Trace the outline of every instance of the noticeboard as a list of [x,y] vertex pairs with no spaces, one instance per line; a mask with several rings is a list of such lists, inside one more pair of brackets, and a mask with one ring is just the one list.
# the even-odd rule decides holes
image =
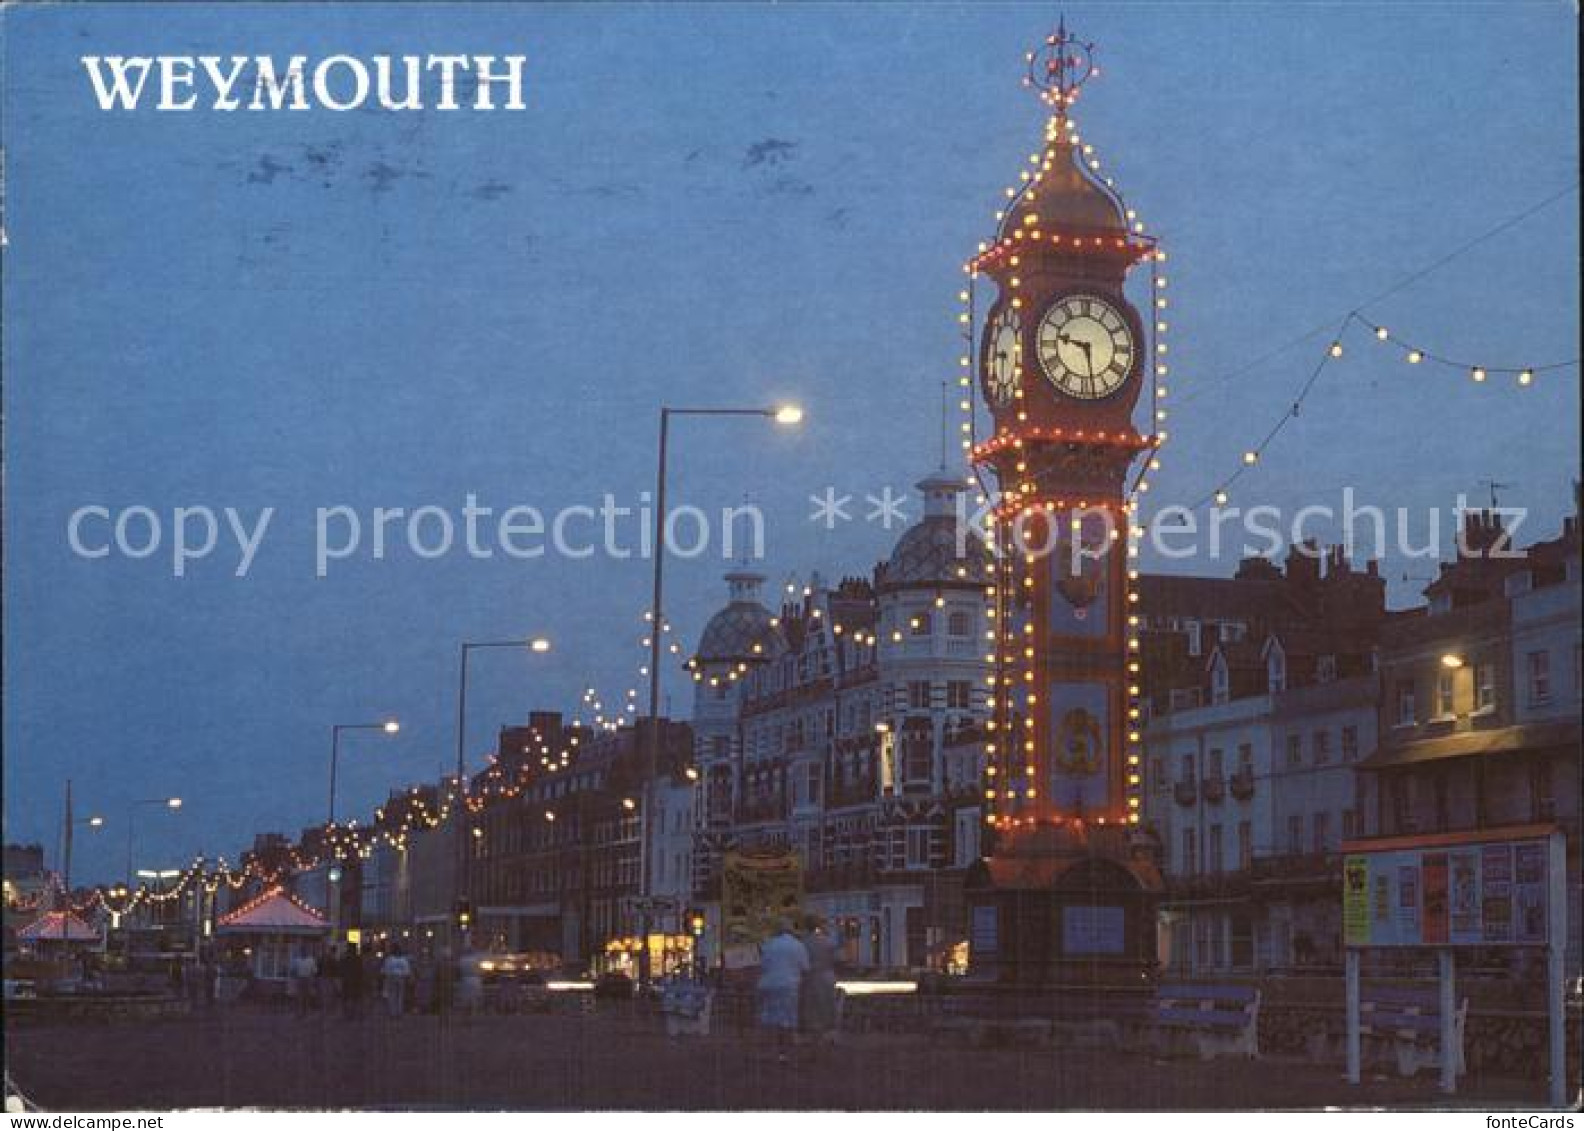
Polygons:
[[1343,847],[1343,932],[1346,945],[1356,947],[1542,946],[1548,943],[1563,913],[1553,890],[1564,874],[1563,842],[1547,828],[1530,826],[1504,835],[1501,830],[1352,842]]

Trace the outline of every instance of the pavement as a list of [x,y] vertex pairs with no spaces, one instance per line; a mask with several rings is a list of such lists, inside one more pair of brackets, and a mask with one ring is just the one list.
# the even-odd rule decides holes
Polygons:
[[1159,1060],[1144,1054],[1053,1048],[972,1048],[957,1039],[881,1034],[844,1037],[839,1047],[798,1047],[787,1064],[754,1034],[737,1032],[667,1039],[655,1019],[627,1012],[446,1018],[429,1016],[343,1018],[239,1006],[202,1015],[135,1022],[36,1022],[6,1027],[6,1070],[29,1103],[56,1112],[209,1108],[444,1110],[1216,1110],[1378,1106],[1412,1108],[1456,1106],[1535,1110],[1544,1103],[1544,1080],[1467,1080],[1457,1098],[1439,1096],[1434,1079],[1374,1078],[1355,1088],[1342,1081],[1337,1067],[1304,1062]]

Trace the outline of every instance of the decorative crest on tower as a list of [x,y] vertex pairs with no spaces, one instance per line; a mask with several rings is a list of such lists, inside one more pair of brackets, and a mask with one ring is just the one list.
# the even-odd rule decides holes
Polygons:
[[1060,113],[1064,113],[1076,100],[1080,89],[1086,80],[1099,72],[1093,61],[1094,43],[1080,40],[1067,29],[1062,15],[1055,31],[1047,36],[1039,50],[1027,52],[1028,73],[1023,85],[1037,90],[1041,99]]

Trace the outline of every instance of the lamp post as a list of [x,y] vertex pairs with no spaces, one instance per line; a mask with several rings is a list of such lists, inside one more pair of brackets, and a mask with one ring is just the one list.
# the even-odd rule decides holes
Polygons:
[[466,930],[459,920],[466,893],[466,874],[467,838],[463,830],[466,807],[466,737],[467,687],[470,653],[476,650],[523,649],[539,654],[548,653],[551,648],[550,640],[541,636],[522,639],[462,642],[459,647],[460,657],[457,712],[456,767],[457,810],[453,824],[455,844],[453,866],[453,923],[457,929],[457,955],[459,959],[467,942]]
[[[375,731],[390,736],[399,732],[400,725],[398,721],[393,718],[379,722],[354,724],[333,724],[329,768],[329,792],[325,843],[327,852],[330,845],[330,833],[334,826],[340,737],[344,731]],[[325,893],[332,940],[336,938],[339,928],[341,895],[339,887],[340,868],[333,862],[326,872],[327,879]]]
[[329,774],[329,794],[327,826],[333,827],[335,822],[335,809],[339,745],[342,733],[346,731],[377,731],[389,735],[394,735],[400,731],[400,723],[394,719],[388,719],[381,722],[356,724],[333,724],[332,729],[332,739]]
[[172,811],[179,810],[184,802],[179,796],[162,798],[136,799],[128,803],[127,814],[126,887],[131,889],[133,877],[133,855],[135,831],[135,815],[142,806],[159,806]]
[[674,408],[662,406],[660,413],[653,544],[652,598],[649,616],[648,723],[645,737],[645,772],[640,819],[640,921],[641,940],[639,959],[640,984],[648,985],[650,981],[649,928],[651,887],[649,838],[651,833],[650,814],[654,801],[654,779],[658,770],[660,738],[659,731],[659,681],[660,643],[663,621],[663,569],[667,538],[667,472],[670,420],[674,416],[759,417],[784,425],[797,425],[803,420],[803,410],[793,404],[767,408]]
[[74,832],[77,827],[102,828],[105,822],[103,816],[95,815],[79,819],[74,816],[71,780],[66,781],[65,813],[63,834],[62,879],[64,906],[61,922],[61,938],[64,944],[69,938],[68,926],[71,914],[71,875]]

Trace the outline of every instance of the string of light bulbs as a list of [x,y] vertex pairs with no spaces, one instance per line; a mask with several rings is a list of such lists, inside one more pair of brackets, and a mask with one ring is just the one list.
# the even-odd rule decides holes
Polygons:
[[1363,327],[1376,343],[1396,349],[1401,360],[1410,367],[1428,364],[1462,372],[1475,384],[1485,385],[1495,377],[1510,377],[1519,388],[1532,387],[1538,375],[1579,366],[1579,358],[1541,364],[1513,365],[1490,364],[1456,357],[1411,341],[1360,311],[1354,309],[1345,316],[1286,410],[1275,420],[1258,443],[1244,450],[1238,467],[1220,480],[1217,486],[1193,504],[1189,509],[1196,510],[1206,505],[1225,506],[1230,502],[1230,488],[1249,471],[1262,463],[1266,452],[1290,423],[1298,418],[1306,401],[1329,366],[1346,355],[1345,339],[1350,328]]

